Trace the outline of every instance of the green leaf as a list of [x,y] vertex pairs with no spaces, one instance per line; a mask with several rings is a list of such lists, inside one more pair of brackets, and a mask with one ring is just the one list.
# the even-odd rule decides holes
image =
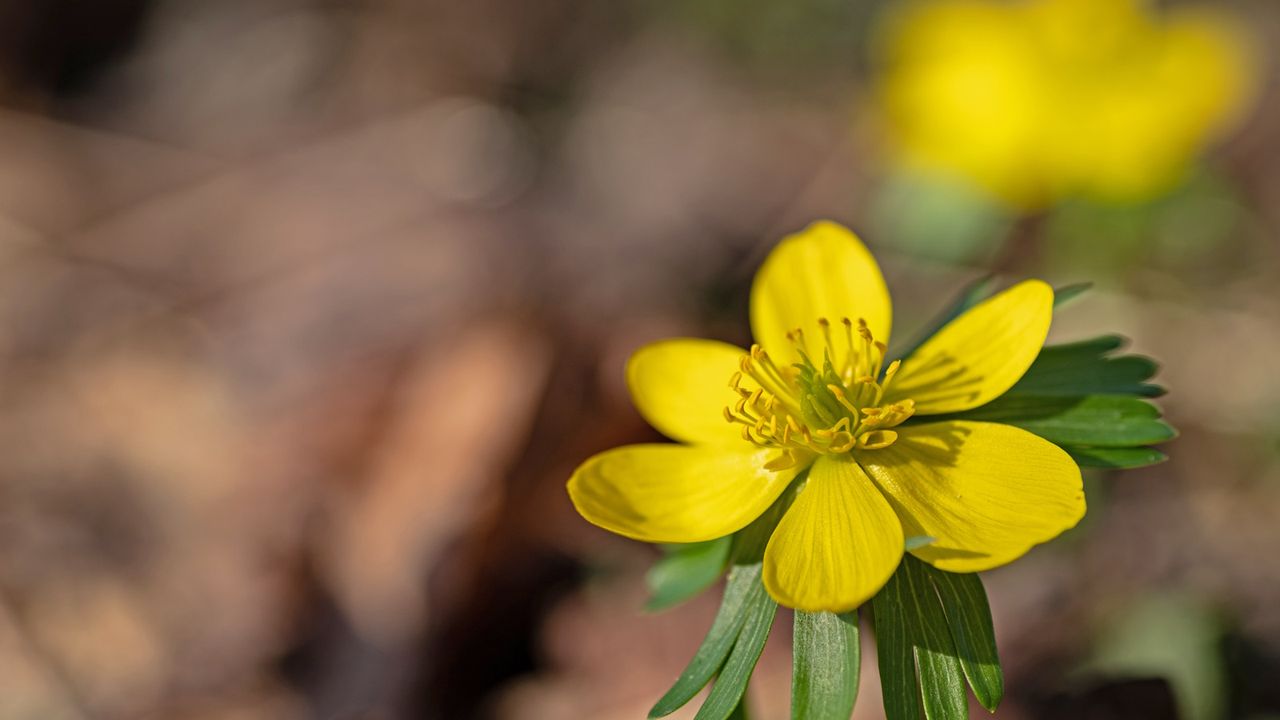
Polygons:
[[949,323],[990,295],[990,291],[994,278],[990,276],[985,276],[966,285],[944,310],[931,321],[911,340],[901,347],[890,350],[888,357],[903,359],[910,357],[924,343]]
[[918,720],[921,714],[920,697],[917,682],[913,640],[908,618],[908,608],[903,597],[902,565],[872,600],[873,617],[883,704],[886,720]]
[[[706,700],[695,716],[695,720],[727,720],[739,705],[745,692],[752,673],[766,643],[778,607],[776,603],[765,591],[757,570],[756,579],[757,591],[751,594],[746,610],[746,619],[732,651],[721,670]],[[750,566],[756,569],[762,566]]]
[[1005,396],[1072,396],[1095,395],[1133,395],[1145,397],[1156,397],[1163,394],[1163,389],[1157,385],[1145,382],[1156,374],[1158,366],[1152,359],[1135,355],[1107,356],[1124,346],[1125,339],[1112,335],[1074,343],[1044,347],[1025,375],[1008,392]]
[[655,563],[646,575],[646,582],[652,595],[644,608],[649,611],[663,610],[685,601],[700,593],[715,583],[725,569],[732,543],[731,536],[694,544],[666,546],[667,554]]
[[1054,309],[1061,307],[1068,303],[1088,290],[1092,288],[1093,282],[1084,282],[1061,287],[1054,290]]
[[687,703],[702,689],[723,666],[754,607],[767,597],[761,581],[762,565],[734,566],[729,573],[721,606],[703,642],[688,665],[671,688],[650,710],[649,718],[657,718],[670,714]]
[[918,720],[922,712],[926,720],[964,720],[968,717],[964,674],[938,594],[921,562],[908,554],[885,587],[872,599],[886,720]]
[[998,657],[989,605],[981,580],[976,574],[961,574],[947,572],[922,564],[938,592],[964,673],[978,701],[990,712],[994,713],[1003,695],[1003,677]]
[[860,658],[857,611],[843,614],[796,611],[794,616],[791,720],[849,720],[857,697]]
[[907,555],[885,588],[872,599],[886,717],[890,720],[917,720],[922,715],[930,720],[962,720],[968,717],[964,686],[966,680],[981,704],[993,713],[1003,696],[1003,682],[987,598],[978,575],[947,573]]
[[1095,395],[1081,397],[1014,395],[1003,396],[981,407],[941,417],[929,417],[930,422],[942,419],[969,419],[1003,423],[1023,428],[1057,444],[1104,447],[1127,447],[1159,443],[1175,438],[1176,432],[1160,419],[1160,410],[1145,400],[1125,396]]
[[1123,448],[1100,448],[1065,445],[1062,446],[1081,467],[1117,469],[1132,469],[1157,464],[1167,459],[1167,455],[1153,448],[1145,447]]
[[[924,343],[954,319],[992,295],[993,276],[988,275],[980,278],[965,286],[946,308],[931,321],[907,343],[899,348],[892,348],[887,357],[903,359],[910,357]],[[1088,282],[1069,285],[1054,290],[1054,309],[1059,308],[1090,289],[1093,284]]]

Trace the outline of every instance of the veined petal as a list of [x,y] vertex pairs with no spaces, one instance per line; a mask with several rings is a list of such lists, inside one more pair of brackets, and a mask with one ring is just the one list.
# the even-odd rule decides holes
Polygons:
[[848,456],[822,456],[813,464],[805,485],[775,530],[767,546],[764,561],[763,582],[770,595],[781,604],[801,610],[843,612],[859,606],[877,592],[894,572],[902,557],[904,542],[903,530],[893,510],[862,469]]
[[719,538],[743,528],[767,509],[779,496],[802,467],[773,472],[763,467],[777,451],[767,451],[743,442],[740,448],[662,444],[625,446],[604,452],[585,461],[568,480],[568,492],[575,507],[584,518],[600,527],[636,540],[659,543],[689,543]]
[[[725,343],[710,340],[681,338],[661,341],[644,346],[633,354],[627,365],[626,377],[635,405],[648,422],[668,437],[691,443],[743,443],[741,427],[725,421],[722,411],[740,398],[728,385],[746,351]],[[740,386],[750,390],[755,387],[747,377]]]
[[842,318],[865,319],[876,340],[887,343],[891,327],[891,304],[889,294],[877,263],[862,242],[847,228],[830,221],[819,221],[784,239],[769,255],[755,277],[750,297],[750,318],[755,339],[774,357],[787,364],[798,359],[786,334],[799,327],[809,334],[818,332],[817,320],[822,316],[835,323]]
[[1053,289],[1040,280],[1026,280],[975,306],[945,326],[903,362],[886,396],[885,403],[911,398],[915,403],[916,414],[934,414],[961,411],[982,405],[1001,395],[1018,381],[1034,361],[1046,339],[1052,315]]
[[861,454],[859,461],[893,505],[907,535],[932,537],[935,541],[911,553],[945,571],[972,572],[987,570],[1012,561],[1037,544],[1046,541],[1075,525],[1086,512],[1080,470],[1066,453],[1051,443],[1019,428],[996,423],[953,421],[898,427],[899,439],[890,447]]

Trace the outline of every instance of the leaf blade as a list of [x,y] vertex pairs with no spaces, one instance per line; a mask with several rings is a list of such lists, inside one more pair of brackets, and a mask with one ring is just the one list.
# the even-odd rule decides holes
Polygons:
[[941,312],[930,321],[908,342],[901,347],[890,351],[887,356],[904,360],[912,355],[922,345],[946,325],[969,309],[976,305],[988,296],[995,277],[988,275],[977,279],[964,287]]
[[730,654],[747,619],[749,609],[758,596],[764,594],[761,578],[762,565],[735,566],[729,573],[721,606],[702,644],[674,684],[649,712],[649,718],[663,717],[673,712],[689,702],[712,678],[721,668]]
[[860,646],[856,612],[841,613],[796,611],[794,619],[792,700],[791,713],[792,720],[849,720],[856,702],[860,664]]
[[872,604],[878,665],[882,689],[882,702],[886,720],[918,720],[922,712],[911,639],[908,631],[901,565],[883,588],[873,597]]
[[655,612],[675,606],[697,595],[715,583],[724,570],[732,543],[731,536],[714,540],[672,547],[665,556],[657,561],[646,574],[646,583],[650,590],[650,597],[645,606],[646,611]]
[[1106,335],[1082,341],[1044,347],[1024,376],[1008,391],[1006,395],[1058,396],[1107,395],[1133,395],[1141,397],[1158,397],[1164,393],[1163,387],[1146,382],[1156,374],[1159,365],[1149,358],[1137,355],[1110,356],[1125,345],[1124,338],[1114,335]]
[[983,707],[994,713],[1003,696],[1004,686],[988,600],[980,578],[975,574],[950,573],[930,567],[925,567],[940,598],[964,674],[975,696]]
[[1082,467],[1106,469],[1134,469],[1162,463],[1169,458],[1166,454],[1153,448],[1145,447],[1113,448],[1087,447],[1066,445],[1062,448]]
[[909,597],[916,613],[915,636],[915,656],[924,713],[927,720],[967,720],[968,710],[963,672],[940,601],[923,563],[907,554],[903,561]]
[[706,700],[695,716],[695,720],[727,720],[740,704],[752,674],[766,642],[778,608],[777,604],[766,592],[757,574],[756,589],[752,594],[745,622],[730,654],[719,674]]
[[1056,396],[1006,395],[980,407],[946,416],[930,417],[930,421],[945,419],[963,419],[1005,423],[1025,429],[1057,444],[1099,447],[1127,447],[1160,443],[1173,439],[1177,432],[1160,419],[1160,410],[1147,401],[1133,397],[1106,395],[1093,395],[1077,397]]

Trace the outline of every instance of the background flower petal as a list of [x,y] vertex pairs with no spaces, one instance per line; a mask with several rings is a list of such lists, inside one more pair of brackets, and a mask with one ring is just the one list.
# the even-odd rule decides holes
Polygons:
[[[722,411],[740,398],[729,386],[730,377],[737,371],[746,351],[728,344],[711,340],[679,338],[656,342],[643,347],[633,354],[627,365],[627,381],[636,407],[649,423],[668,437],[690,443],[742,443],[741,426],[727,422]],[[740,386],[751,390],[754,386],[750,378],[744,378]]]
[[982,405],[1001,395],[1018,381],[1034,361],[1046,339],[1052,316],[1053,289],[1040,280],[1026,280],[975,306],[945,326],[904,361],[886,396],[886,403],[909,398],[915,400],[916,414],[931,414],[961,411]]
[[763,468],[774,452],[743,444],[739,452],[722,447],[663,444],[625,446],[601,453],[581,464],[568,481],[568,492],[575,507],[585,519],[607,530],[641,541],[668,543],[698,542],[725,536],[746,526],[773,503],[801,468],[772,472]]
[[848,457],[823,456],[815,462],[804,487],[777,527],[766,549],[763,580],[767,590],[780,604],[807,611],[847,611],[860,605],[882,587],[901,561],[904,538],[902,528],[893,510],[862,469]]
[[887,343],[891,327],[891,303],[888,291],[876,261],[862,242],[847,228],[830,221],[817,221],[799,233],[788,236],[769,255],[755,277],[750,297],[750,319],[755,338],[770,354],[782,361],[791,362],[795,353],[785,334],[798,327],[816,336],[818,331],[817,318],[825,317],[837,324],[842,317],[865,319],[876,340]]
[[995,423],[956,421],[899,427],[899,439],[890,447],[861,455],[859,461],[893,505],[907,535],[933,537],[935,541],[911,553],[941,569],[954,572],[974,572],[990,569],[1016,559],[1036,544],[1046,541],[1075,525],[1086,511],[1080,471],[1070,457],[1055,445],[1019,428]]

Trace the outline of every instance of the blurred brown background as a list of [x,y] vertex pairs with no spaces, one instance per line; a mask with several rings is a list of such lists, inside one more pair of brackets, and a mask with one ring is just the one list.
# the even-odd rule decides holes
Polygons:
[[[1089,478],[1090,514],[1081,530],[987,577],[1010,692],[998,718],[1173,717],[1203,720],[1280,718],[1280,331],[1280,144],[1280,101],[1268,76],[1248,120],[1205,161],[1229,192],[1195,196],[1194,212],[1217,223],[1187,240],[1185,216],[1140,236],[1086,214],[1050,233],[1042,215],[1018,217],[974,247],[932,247],[882,224],[887,177],[868,111],[868,33],[885,2],[286,0],[0,0],[0,719],[639,718],[681,670],[715,611],[715,592],[664,615],[642,615],[643,573],[656,551],[593,529],[573,513],[562,486],[576,462],[608,446],[657,438],[631,409],[620,375],[627,353],[648,340],[682,333],[747,343],[746,293],[754,267],[780,235],[821,216],[849,222],[882,257],[904,333],[983,271],[1099,283],[1055,324],[1055,339],[1122,332],[1164,363],[1165,409],[1182,434],[1161,467]],[[759,718],[787,716],[790,620],[781,616],[751,691]],[[1280,41],[1280,8],[1266,0],[1230,4],[1269,47]],[[856,718],[879,717],[879,687],[869,646]]]

